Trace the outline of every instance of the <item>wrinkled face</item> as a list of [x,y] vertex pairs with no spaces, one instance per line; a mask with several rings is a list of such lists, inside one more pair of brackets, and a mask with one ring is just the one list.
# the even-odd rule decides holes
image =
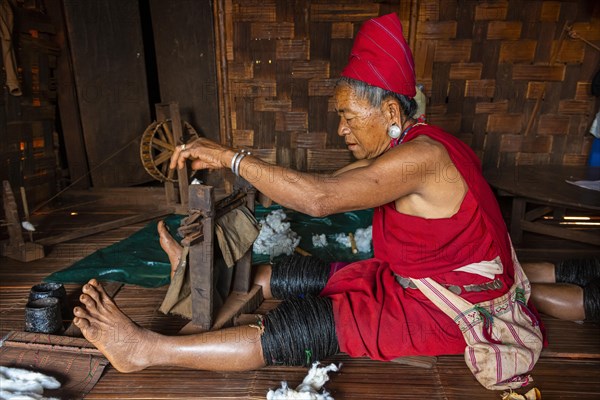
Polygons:
[[338,129],[338,135],[343,137],[348,148],[356,159],[372,159],[382,154],[389,146],[390,139],[387,134],[387,130],[390,124],[387,119],[385,114],[382,109],[372,107],[367,99],[359,99],[351,88],[345,85],[341,85],[336,88],[334,96],[336,106],[336,110],[340,118]]

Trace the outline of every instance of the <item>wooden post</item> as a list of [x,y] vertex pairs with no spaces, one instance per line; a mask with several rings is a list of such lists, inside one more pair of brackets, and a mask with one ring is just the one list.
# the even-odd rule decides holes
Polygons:
[[[177,169],[177,176],[179,192],[179,199],[178,199],[173,182],[165,181],[165,192],[167,200],[167,205],[174,205],[177,213],[183,214],[187,212],[189,195],[188,188],[188,177],[187,168]],[[179,107],[178,103],[173,102],[169,103],[160,103],[155,105],[157,122],[171,122],[170,127],[170,131],[173,136],[175,147],[183,144],[182,140],[183,136],[183,127],[180,115]],[[168,123],[166,129],[168,129]]]
[[22,234],[22,230],[20,220],[18,215],[17,206],[9,181],[5,180],[3,183],[3,203],[5,212],[7,228],[9,235],[9,241],[0,247],[0,254],[4,256],[18,260],[23,262],[27,262],[39,259],[44,257],[44,250],[42,245],[30,242],[24,242]]
[[190,246],[189,257],[189,265],[192,305],[192,323],[204,330],[209,330],[212,324],[214,292],[213,278],[214,262],[214,248],[213,250],[215,215],[213,186],[196,185],[189,185],[189,212],[201,211],[204,216],[203,221],[203,238],[202,242],[194,243]]

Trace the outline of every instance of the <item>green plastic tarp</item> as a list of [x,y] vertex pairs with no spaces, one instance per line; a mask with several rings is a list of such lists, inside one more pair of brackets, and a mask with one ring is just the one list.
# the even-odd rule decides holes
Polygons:
[[[124,240],[97,251],[68,267],[46,277],[44,281],[82,284],[93,278],[105,281],[114,281],[146,287],[159,287],[169,283],[171,267],[167,256],[160,246],[157,230],[157,221],[150,223],[140,230]],[[349,262],[372,257],[372,252],[352,254],[351,250],[334,241],[333,236],[339,233],[353,233],[359,228],[366,228],[372,224],[372,210],[366,210],[337,214],[322,218],[316,218],[291,210],[283,208],[292,229],[301,236],[299,247],[326,261],[344,261]],[[176,233],[183,215],[172,215],[164,219],[170,231],[177,240],[181,240]],[[329,246],[321,248],[313,248],[312,239],[313,234],[326,234]],[[269,213],[283,207],[275,206],[267,208],[257,205],[255,212],[256,220],[261,220]],[[268,255],[253,254],[253,264],[263,263],[271,261]]]

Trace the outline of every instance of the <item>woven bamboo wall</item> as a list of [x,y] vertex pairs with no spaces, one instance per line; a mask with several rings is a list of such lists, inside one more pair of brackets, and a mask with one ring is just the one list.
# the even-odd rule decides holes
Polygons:
[[[569,21],[581,36],[596,43],[600,40],[599,8],[594,1],[546,1],[524,0],[496,1],[414,0],[410,1],[326,0],[221,0],[216,3],[216,16],[222,15],[220,27],[216,24],[220,41],[222,83],[225,87],[224,106],[226,122],[222,138],[237,147],[247,147],[267,161],[304,170],[323,171],[336,169],[352,159],[336,132],[338,120],[330,100],[335,82],[347,60],[355,34],[364,20],[391,12],[398,13],[415,56],[418,82],[423,83],[428,100],[428,122],[438,125],[467,142],[481,157],[485,166],[535,163],[584,164],[591,145],[591,135],[585,134],[595,113],[595,100],[590,94],[590,83],[600,60],[598,52],[581,41],[567,37],[561,41],[560,50],[555,53],[564,24]],[[539,95],[538,111],[527,129]]]
[[426,85],[430,101],[429,120],[461,138],[477,151],[485,167],[526,164],[557,164],[574,165],[586,163],[593,137],[587,133],[597,109],[595,100],[590,93],[590,83],[599,66],[600,52],[580,41],[563,34],[563,29],[568,22],[581,37],[598,44],[600,40],[600,7],[597,1],[553,1],[511,0],[485,2],[475,1],[429,1],[420,1],[415,53],[418,80]]

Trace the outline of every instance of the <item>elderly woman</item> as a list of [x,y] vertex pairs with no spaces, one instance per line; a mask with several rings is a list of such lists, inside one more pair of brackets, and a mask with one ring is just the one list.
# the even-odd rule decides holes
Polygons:
[[[513,283],[515,266],[507,231],[495,198],[481,173],[478,159],[468,146],[441,129],[415,121],[415,79],[412,55],[403,37],[400,21],[394,13],[365,22],[357,35],[350,59],[335,89],[335,105],[340,118],[338,133],[358,161],[329,176],[307,174],[268,164],[253,156],[202,138],[177,149],[171,167],[183,167],[188,159],[194,169],[230,168],[279,204],[315,217],[352,210],[374,208],[373,225],[374,258],[354,263],[334,272],[321,265],[292,257],[272,266],[259,266],[255,277],[267,299],[274,294],[285,300],[259,324],[186,336],[163,336],[139,327],[120,311],[94,279],[84,286],[81,301],[85,307],[76,307],[74,322],[120,372],[134,371],[156,365],[169,365],[212,370],[247,370],[269,365],[302,365],[309,358],[321,360],[341,350],[352,356],[368,356],[374,359],[387,360],[409,355],[434,355],[463,353],[466,343],[457,325],[410,283],[410,278],[431,278],[473,303],[494,299],[506,293]],[[578,308],[553,304],[574,319],[584,318],[581,288],[576,287],[567,302],[578,302]],[[554,280],[553,264],[535,264],[536,276],[548,283]],[[160,224],[161,240],[166,250],[175,258],[176,246]],[[309,286],[300,278],[307,272],[314,275]],[[548,292],[542,296],[551,298],[554,293]]]

